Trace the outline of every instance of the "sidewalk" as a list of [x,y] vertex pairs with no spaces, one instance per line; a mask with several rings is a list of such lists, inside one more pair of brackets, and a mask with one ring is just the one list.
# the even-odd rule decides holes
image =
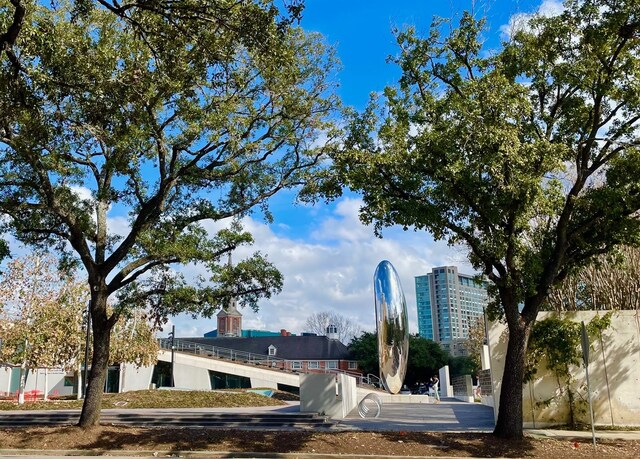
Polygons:
[[[536,438],[552,438],[556,439],[560,438],[567,439],[592,439],[592,431],[575,431],[556,429],[526,429],[525,433],[530,436]],[[631,440],[640,441],[640,430],[636,431],[610,431],[596,430],[595,434],[596,440],[600,439],[617,440]]]
[[[326,432],[362,431],[381,432],[385,431],[396,432],[408,431],[423,432],[451,432],[464,434],[479,433],[490,433],[493,429],[493,411],[481,405],[445,400],[440,404],[385,404],[378,418],[363,419],[353,413]],[[68,456],[83,457],[107,456],[112,457],[163,457],[230,458],[337,459],[370,459],[374,458],[387,459],[413,459],[415,456],[393,456],[350,454],[237,452],[203,450],[199,451],[127,450],[122,449],[104,450],[46,450],[0,449],[0,457],[14,457],[22,459],[26,456],[36,458],[49,459]],[[146,412],[152,415],[160,416],[174,415],[179,426],[181,415],[204,415],[215,412],[236,413],[248,416],[252,413],[277,412],[285,413],[300,412],[296,402],[281,407],[206,409],[188,410],[180,409],[144,410],[112,410],[118,412]],[[526,429],[524,435],[534,438],[541,438],[591,441],[591,431],[575,431],[552,429]],[[613,440],[640,441],[640,430],[638,431],[596,431],[596,440]],[[425,459],[431,456],[420,456]]]

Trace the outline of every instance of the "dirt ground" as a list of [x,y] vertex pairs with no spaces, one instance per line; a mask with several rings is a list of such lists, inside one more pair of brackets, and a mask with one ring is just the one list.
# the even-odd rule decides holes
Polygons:
[[74,449],[93,450],[97,453],[109,450],[120,450],[171,453],[194,451],[222,451],[243,452],[355,454],[376,456],[393,455],[467,457],[530,457],[550,459],[581,458],[597,456],[601,458],[640,458],[640,441],[602,440],[595,452],[589,440],[566,440],[527,438],[521,442],[506,442],[488,434],[416,432],[325,432],[230,430],[195,428],[148,428],[109,426],[102,426],[88,430],[82,430],[77,427],[50,427],[6,428],[0,429],[0,449],[46,449],[61,450]]

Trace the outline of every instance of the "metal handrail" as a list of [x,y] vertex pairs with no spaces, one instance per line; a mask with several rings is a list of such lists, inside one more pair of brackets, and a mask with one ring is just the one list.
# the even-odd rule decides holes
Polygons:
[[[238,362],[247,363],[263,366],[273,369],[274,368],[300,373],[318,373],[322,372],[326,374],[344,374],[355,377],[359,383],[367,383],[365,378],[359,373],[345,370],[321,368],[315,369],[302,368],[292,369],[292,362],[299,360],[290,360],[268,355],[258,354],[221,347],[179,339],[173,339],[174,351],[198,355],[203,357],[227,359]],[[160,349],[172,350],[171,339],[167,338],[158,338]]]
[[379,387],[382,387],[381,383],[381,379],[377,376],[373,374],[370,373],[362,377],[362,381],[367,384]]
[[[286,363],[287,360],[278,357],[241,351],[178,339],[174,339],[174,345],[175,351],[195,354],[207,357],[211,357],[227,359],[231,360],[272,366],[272,363]],[[164,349],[171,349],[171,339],[161,338],[159,340],[160,347]]]

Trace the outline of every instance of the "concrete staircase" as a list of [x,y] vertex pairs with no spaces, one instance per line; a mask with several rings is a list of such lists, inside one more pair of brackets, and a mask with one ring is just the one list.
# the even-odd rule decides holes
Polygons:
[[[116,411],[104,410],[101,415],[101,424],[160,427],[197,427],[239,429],[281,430],[287,429],[304,430],[330,429],[335,423],[326,417],[315,413],[285,413],[263,412],[252,413],[244,412],[239,413],[229,412],[195,412],[174,410],[168,414],[152,410],[138,410]],[[17,426],[58,425],[72,425],[78,422],[80,412],[76,410],[69,411],[33,411],[7,412],[0,415],[0,427]]]

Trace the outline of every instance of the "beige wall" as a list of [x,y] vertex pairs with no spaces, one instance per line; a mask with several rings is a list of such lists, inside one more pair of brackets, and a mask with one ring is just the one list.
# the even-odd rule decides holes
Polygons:
[[[603,332],[602,344],[597,338],[590,343],[590,357],[589,372],[596,425],[640,426],[640,311],[619,311],[613,314],[611,326]],[[555,377],[542,366],[532,382],[525,385],[523,392],[523,414],[525,427],[542,427],[567,423],[569,410],[566,396],[562,396]],[[492,380],[494,391],[495,411],[497,415],[508,335],[506,325],[499,323],[492,323],[489,327],[489,343],[491,359]],[[573,368],[573,391],[578,393],[584,400],[577,403],[576,416],[579,422],[589,424],[588,394],[586,388],[586,378],[584,366]],[[586,325],[598,312],[592,311],[571,313],[566,316],[577,322],[584,321]],[[541,320],[554,313],[540,313],[537,320]]]

